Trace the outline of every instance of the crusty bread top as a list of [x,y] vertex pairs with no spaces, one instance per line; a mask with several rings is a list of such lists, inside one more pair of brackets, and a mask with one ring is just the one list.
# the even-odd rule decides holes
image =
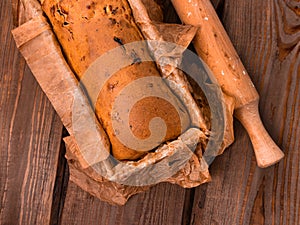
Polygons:
[[60,1],[56,0],[45,0],[42,5],[42,7],[50,20],[56,35],[63,49],[69,63],[79,77],[80,78],[93,61],[101,55],[111,49],[118,47],[121,44],[116,40],[119,40],[123,43],[130,43],[130,42],[142,40],[143,38],[136,25],[131,15],[131,11],[126,1],[122,0],[103,0],[89,1],[81,0],[77,1],[71,0],[64,0]]

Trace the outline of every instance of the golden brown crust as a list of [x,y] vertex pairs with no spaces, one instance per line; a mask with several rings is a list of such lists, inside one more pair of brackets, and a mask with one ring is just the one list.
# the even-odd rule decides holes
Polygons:
[[[124,44],[136,41],[141,41],[143,38],[132,17],[127,1],[121,0],[105,0],[89,1],[81,0],[77,1],[67,0],[45,0],[42,4],[43,9],[52,23],[53,29],[63,49],[67,59],[70,65],[80,79],[89,66],[101,55],[112,49]],[[140,63],[135,63],[122,69],[113,75],[104,86],[98,97],[96,104],[96,113],[108,135],[112,146],[112,152],[117,159],[133,160],[138,158],[145,154],[145,152],[139,152],[131,149],[123,145],[118,139],[112,127],[112,117],[111,113],[114,101],[120,92],[125,86],[138,79],[147,76],[160,76],[153,62],[144,62]],[[139,109],[132,110],[130,114],[130,126],[133,132],[139,138],[144,139],[149,136],[148,124],[152,117],[160,117],[168,112],[165,122],[168,128],[164,141],[175,138],[180,135],[181,131],[186,129],[189,125],[188,113],[178,99],[173,95],[175,101],[179,108],[183,110],[185,116],[183,125],[177,122],[181,119],[176,111],[170,109],[170,105],[166,104],[163,99],[158,99],[146,100],[140,103]],[[166,85],[161,88],[163,92],[172,93]],[[140,124],[145,121],[145,125]]]
[[83,0],[79,1],[67,0],[60,1],[56,0],[45,0],[42,5],[42,7],[50,20],[56,35],[65,52],[67,58],[70,64],[76,73],[80,78],[92,62],[101,55],[111,49],[118,47],[119,43],[114,39],[118,38],[124,43],[142,40],[142,37],[132,18],[130,9],[126,1],[122,0],[85,1]]

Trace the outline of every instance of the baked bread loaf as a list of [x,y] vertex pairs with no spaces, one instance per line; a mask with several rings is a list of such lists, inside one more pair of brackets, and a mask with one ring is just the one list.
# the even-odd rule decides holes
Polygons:
[[[47,15],[53,27],[53,29],[61,45],[69,64],[80,80],[90,65],[100,56],[110,50],[125,44],[137,41],[142,41],[144,38],[135,23],[129,6],[126,0],[98,0],[92,1],[80,0],[76,1],[72,0],[41,0],[43,10]],[[119,140],[117,131],[113,128],[112,123],[115,118],[112,114],[113,105],[115,100],[124,88],[131,83],[137,80],[148,76],[159,77],[160,75],[154,62],[140,62],[138,55],[128,53],[128,57],[132,57],[132,64],[123,68],[111,76],[106,82],[99,94],[95,106],[96,114],[100,122],[107,133],[110,140],[112,153],[114,157],[120,160],[134,160],[139,158],[152,149],[132,149]],[[166,134],[162,141],[166,141],[174,139],[177,137],[190,126],[190,121],[188,113],[184,106],[176,96],[171,91],[166,84],[160,86],[160,91],[173,99],[172,104],[164,99],[154,96],[147,96],[136,103],[130,112],[129,121],[128,125],[135,137],[142,140],[146,139],[151,135],[151,131],[160,130],[160,125],[149,130],[149,122],[156,117],[162,118],[165,122],[167,129]],[[145,47],[144,54],[149,54]],[[180,109],[181,113],[179,114],[176,108]],[[143,87],[135,91],[142,91]],[[162,143],[157,143],[157,146]]]

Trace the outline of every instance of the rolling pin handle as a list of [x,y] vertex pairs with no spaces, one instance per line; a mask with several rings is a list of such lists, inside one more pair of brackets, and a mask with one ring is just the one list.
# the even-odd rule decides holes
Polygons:
[[258,106],[258,100],[250,103],[239,108],[235,110],[235,117],[240,121],[247,131],[251,140],[254,150],[258,166],[261,168],[265,168],[274,164],[281,160],[284,156],[284,153],[280,149],[274,142],[265,129],[263,124],[259,115]]

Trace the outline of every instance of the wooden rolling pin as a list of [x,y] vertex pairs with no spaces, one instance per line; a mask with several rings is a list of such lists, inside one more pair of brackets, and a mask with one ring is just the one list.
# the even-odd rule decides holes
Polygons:
[[246,129],[250,137],[255,153],[258,166],[264,168],[276,163],[283,158],[284,154],[273,141],[265,129],[260,118],[258,108],[259,96],[239,57],[232,44],[213,7],[209,0],[171,0],[181,20],[184,24],[188,24],[200,27],[193,42],[195,48],[198,54],[209,67],[220,85],[224,94],[231,96],[235,99],[235,116],[243,125]]

